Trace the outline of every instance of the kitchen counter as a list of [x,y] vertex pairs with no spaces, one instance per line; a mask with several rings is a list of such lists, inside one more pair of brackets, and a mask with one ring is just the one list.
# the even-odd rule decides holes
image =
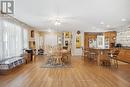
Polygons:
[[120,48],[120,52],[118,56],[118,58],[120,61],[124,61],[125,62],[130,63],[130,48]]

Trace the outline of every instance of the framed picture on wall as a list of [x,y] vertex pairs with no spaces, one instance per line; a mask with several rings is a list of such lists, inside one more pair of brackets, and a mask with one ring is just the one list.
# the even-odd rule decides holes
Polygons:
[[31,38],[34,38],[34,30],[31,30]]
[[71,32],[64,32],[64,37],[67,38],[71,38]]
[[81,36],[82,35],[78,34],[76,36],[76,48],[81,48]]
[[76,48],[81,48],[81,35],[79,30],[78,29],[76,36]]

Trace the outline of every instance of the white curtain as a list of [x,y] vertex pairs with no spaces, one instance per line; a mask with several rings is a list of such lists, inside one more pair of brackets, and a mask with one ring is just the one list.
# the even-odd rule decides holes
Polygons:
[[21,34],[22,30],[19,25],[18,27],[16,24],[9,23],[11,22],[4,21],[3,23],[4,25],[3,29],[4,27],[3,32],[3,48],[4,56],[2,57],[7,58],[8,58],[16,56],[20,56],[18,55],[22,54],[22,46],[23,48],[22,39],[22,32]]
[[3,50],[2,44],[3,38],[2,34],[3,36],[2,31],[3,33],[2,28],[2,19],[0,19],[0,60],[2,60],[2,55],[3,57],[2,53],[3,54],[2,48]]
[[24,48],[25,49],[29,48],[29,41],[28,36],[29,38],[28,34],[28,30],[27,29],[23,29],[23,40],[24,44],[23,42]]
[[28,48],[28,34],[27,30],[25,30],[23,26],[22,26],[18,23],[15,21],[14,21],[7,19],[8,20],[4,19],[6,20],[0,20],[0,60],[2,60],[13,57],[17,56],[21,56],[19,55],[23,54],[23,50],[24,48]]

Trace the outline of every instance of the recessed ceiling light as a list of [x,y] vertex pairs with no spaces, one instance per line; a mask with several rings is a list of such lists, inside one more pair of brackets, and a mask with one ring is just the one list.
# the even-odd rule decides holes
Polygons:
[[111,25],[106,25],[107,28],[111,27],[109,26]]
[[127,20],[124,18],[122,18],[121,21],[123,21],[123,22]]
[[99,23],[103,25],[105,23],[102,21]]

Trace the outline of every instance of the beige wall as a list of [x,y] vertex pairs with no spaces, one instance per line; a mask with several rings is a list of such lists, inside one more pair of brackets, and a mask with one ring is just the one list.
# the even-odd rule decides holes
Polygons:
[[[76,30],[72,32],[72,55],[75,56],[81,56],[82,54],[82,48],[76,48],[76,38],[77,30]],[[84,32],[83,31],[79,31],[81,32],[81,46],[85,47],[84,46]]]
[[[76,36],[77,30],[76,30],[72,32],[72,44],[71,51],[73,56],[81,56],[82,54],[82,48],[76,48]],[[41,37],[42,35],[43,39],[43,48],[46,48],[44,47],[45,45],[45,41],[44,43],[45,39],[45,35],[48,34],[56,34],[58,36],[59,34],[59,36],[63,34],[54,32],[53,33],[51,32],[52,33],[46,32],[40,32],[36,31],[34,32],[38,32]],[[81,31],[81,46],[85,47],[84,46],[84,32]],[[35,41],[34,39],[30,38],[30,40],[34,40]],[[30,35],[30,34],[29,33],[29,35]]]
[[[76,30],[72,32],[72,42],[71,51],[73,56],[81,56],[82,54],[82,48],[76,48],[76,38],[77,30]],[[84,46],[84,33],[85,32],[81,31],[81,46],[85,47]],[[51,34],[48,32],[41,32],[42,37],[43,36],[46,34]],[[60,33],[52,33],[58,35],[63,35]],[[45,38],[46,37],[44,37],[44,38]]]

